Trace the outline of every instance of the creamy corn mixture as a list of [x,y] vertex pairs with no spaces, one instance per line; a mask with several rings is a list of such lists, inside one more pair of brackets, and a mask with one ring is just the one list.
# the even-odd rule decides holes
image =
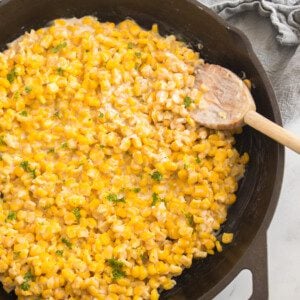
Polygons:
[[161,37],[155,24],[149,32],[127,19],[117,25],[113,23],[101,23],[91,16],[80,19],[56,20],[48,27],[27,33],[9,45],[8,49],[0,54],[0,254],[0,278],[6,291],[14,290],[20,299],[158,299],[160,289],[171,289],[175,283],[173,277],[181,274],[184,268],[190,267],[193,258],[203,258],[217,251],[222,251],[222,243],[230,243],[233,235],[225,232],[219,242],[214,234],[225,220],[228,206],[234,203],[238,179],[243,176],[244,166],[248,160],[247,153],[240,156],[234,147],[234,138],[231,132],[214,131],[199,127],[188,114],[201,100],[206,88],[194,89],[194,68],[203,62],[197,54],[173,36]]

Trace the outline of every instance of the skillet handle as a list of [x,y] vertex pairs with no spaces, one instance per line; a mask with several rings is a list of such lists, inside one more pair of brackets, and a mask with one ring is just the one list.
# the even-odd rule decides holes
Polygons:
[[256,237],[254,242],[251,246],[244,261],[244,265],[245,269],[249,269],[251,271],[252,275],[253,288],[253,292],[250,298],[252,300],[268,300],[268,273],[267,250],[267,244],[266,233],[261,233]]

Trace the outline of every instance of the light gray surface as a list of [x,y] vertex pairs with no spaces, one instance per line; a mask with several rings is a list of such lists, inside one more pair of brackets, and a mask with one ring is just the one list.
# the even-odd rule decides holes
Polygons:
[[278,32],[276,37],[279,42],[285,45],[296,45],[300,43],[300,0],[230,0],[203,0],[202,2],[209,6],[223,17],[226,18],[236,15],[238,13],[245,11],[253,10],[257,11],[260,15],[269,17],[270,20]]
[[230,22],[242,30],[250,40],[255,52],[257,55],[268,75],[274,88],[277,99],[278,100],[284,123],[292,121],[300,116],[300,46],[289,47],[280,45],[275,38],[276,33],[267,18],[261,17],[254,13],[244,13],[230,19]]
[[[294,300],[300,299],[300,177],[300,156],[287,149],[286,156],[285,172],[282,190],[278,206],[274,217],[268,232],[269,291],[271,300],[279,300],[283,299]],[[300,135],[300,46],[282,46],[276,39],[278,33],[269,18],[262,17],[256,12],[248,12],[244,13],[239,13],[229,19],[229,22],[243,31],[248,37],[257,55],[264,67],[273,85],[280,108],[285,126],[296,134]],[[251,293],[251,283],[248,272],[242,274],[235,280],[221,293],[216,298],[216,300],[243,300],[247,299]],[[215,4],[228,1],[200,0],[200,2],[209,2]],[[300,4],[299,1],[285,1],[281,0],[281,2],[291,2]],[[240,1],[230,1],[235,3]]]

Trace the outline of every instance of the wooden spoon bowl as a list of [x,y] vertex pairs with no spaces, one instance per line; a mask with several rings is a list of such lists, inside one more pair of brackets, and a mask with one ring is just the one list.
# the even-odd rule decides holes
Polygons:
[[201,64],[196,68],[195,75],[196,76],[195,83],[196,88],[200,89],[205,91],[203,96],[197,108],[190,113],[193,119],[201,125],[212,129],[227,130],[236,128],[247,124],[252,127],[291,149],[300,154],[300,139],[295,135],[274,123],[257,113],[255,103],[249,89],[243,81],[235,74],[229,70],[218,65],[210,64]]

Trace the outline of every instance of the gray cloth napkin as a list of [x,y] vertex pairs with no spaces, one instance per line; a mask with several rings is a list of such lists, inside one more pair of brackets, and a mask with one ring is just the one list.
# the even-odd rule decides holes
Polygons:
[[[300,0],[296,1],[290,0],[276,0],[272,1],[260,0],[261,1],[253,0],[198,0],[202,3],[213,9],[232,24],[244,32],[249,39],[257,55],[265,69],[272,83],[281,111],[283,120],[285,124],[289,123],[300,117],[300,12]],[[259,15],[261,15],[269,18],[264,18]]]
[[246,0],[224,1],[225,0],[213,1],[209,0],[205,2],[215,11],[225,18],[231,17],[237,13],[244,11],[257,10],[261,16],[269,16],[272,23],[278,32],[277,39],[281,44],[288,45],[296,45],[300,43],[300,0],[276,0],[272,1],[266,0]]

